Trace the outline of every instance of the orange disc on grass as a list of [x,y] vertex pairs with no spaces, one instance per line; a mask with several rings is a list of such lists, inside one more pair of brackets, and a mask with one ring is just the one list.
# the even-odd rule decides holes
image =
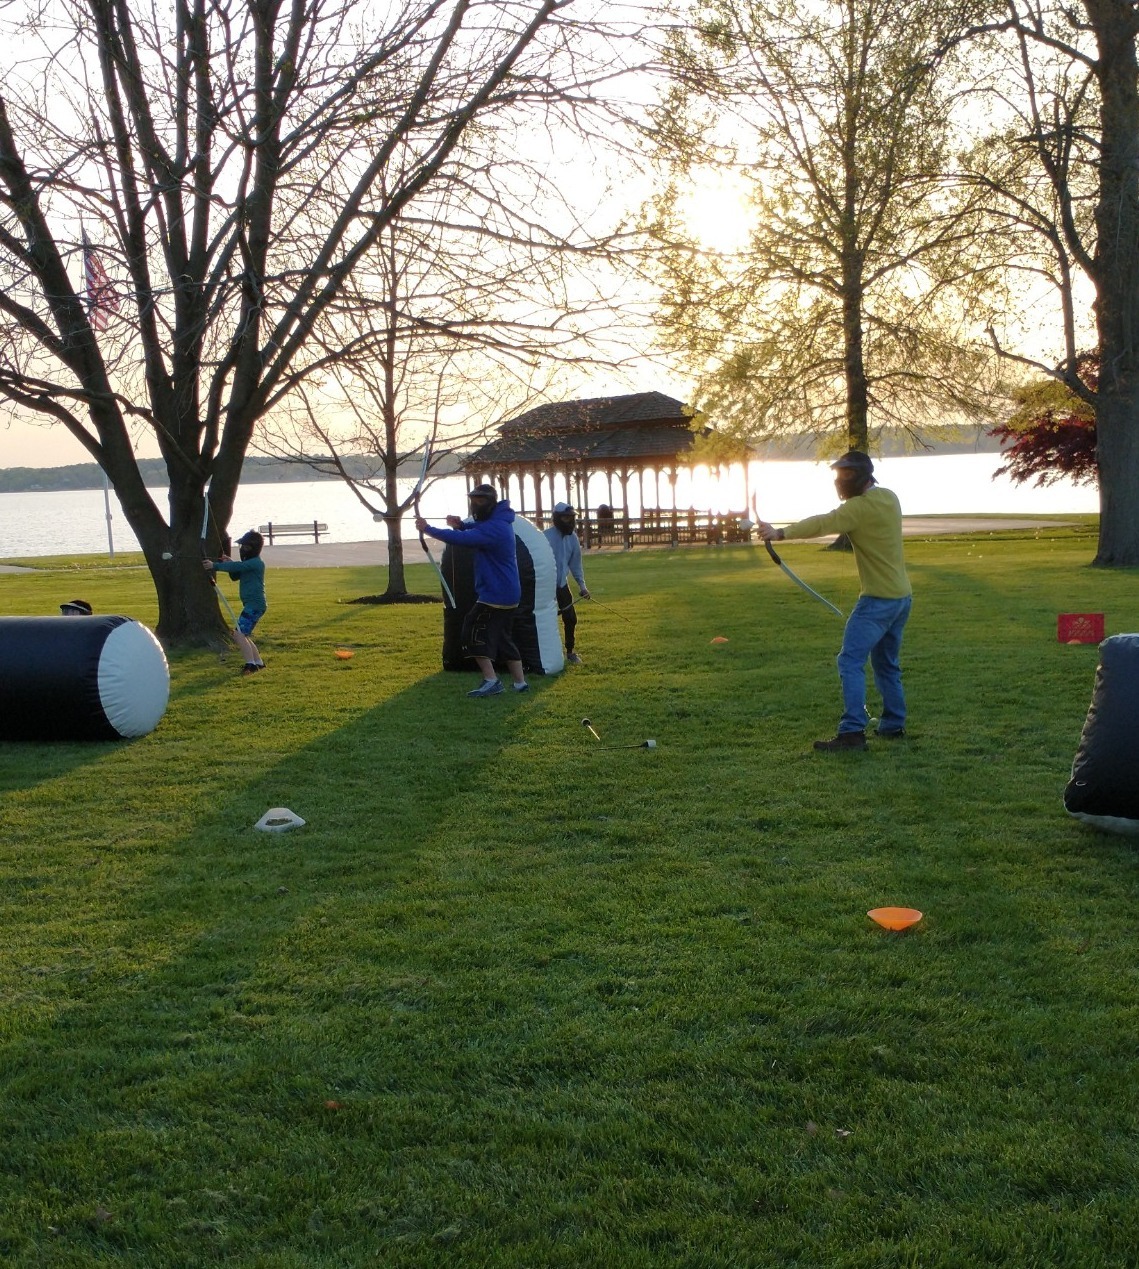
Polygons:
[[711,643],[715,644],[719,644],[726,643],[729,641],[727,637],[721,636],[716,636],[711,639]]
[[923,913],[919,910],[902,907],[884,907],[868,911],[867,915],[878,924],[888,930],[903,930],[915,924],[922,919]]
[[339,659],[346,660],[354,658],[354,651],[346,648],[339,648],[335,650],[335,656]]

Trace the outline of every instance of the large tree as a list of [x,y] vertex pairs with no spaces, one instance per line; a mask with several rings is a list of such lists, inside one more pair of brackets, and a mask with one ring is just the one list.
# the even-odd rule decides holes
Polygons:
[[[985,27],[984,38],[996,32],[1012,39],[1020,89],[1018,111],[1025,124],[1010,139],[1010,148],[1033,159],[1046,184],[1055,210],[1052,259],[1058,262],[1072,314],[1065,312],[1064,352],[1048,369],[1094,409],[1101,516],[1096,564],[1108,566],[1139,566],[1139,54],[1139,8],[1125,0],[1083,0],[1080,9],[1065,3],[1028,3],[1005,0],[1003,21]],[[1079,374],[1072,280],[1080,273],[1093,287],[1098,381],[1093,388]],[[1010,204],[1020,211],[1023,185],[1001,186],[1006,213]],[[1003,97],[1012,95],[1006,80]]]
[[[106,470],[146,557],[158,594],[160,636],[169,641],[211,641],[222,634],[216,604],[199,561],[207,489],[211,546],[228,522],[244,456],[257,421],[327,366],[328,349],[311,338],[394,218],[441,179],[466,135],[504,115],[529,110],[540,126],[555,127],[560,104],[580,114],[590,107],[566,13],[571,0],[411,0],[407,5],[329,0],[176,0],[170,8],[130,5],[124,0],[29,0],[0,11],[0,30],[9,58],[0,89],[0,396],[65,426]],[[169,507],[160,508],[140,477],[132,438],[139,429],[153,435],[169,473]]]
[[[990,403],[980,350],[965,318],[975,284],[973,207],[944,177],[953,145],[951,96],[939,75],[939,52],[981,9],[969,0],[933,5],[917,0],[701,0],[685,36],[674,41],[670,54],[677,82],[660,120],[661,151],[674,163],[674,182],[658,206],[664,265],[665,321],[705,377],[703,403],[749,437],[785,432],[842,433],[844,444],[866,451],[873,428],[890,424],[918,431],[932,404],[959,415],[981,413]],[[748,191],[752,212],[750,241],[739,253],[715,254],[683,241],[676,211],[690,173],[726,164]]]

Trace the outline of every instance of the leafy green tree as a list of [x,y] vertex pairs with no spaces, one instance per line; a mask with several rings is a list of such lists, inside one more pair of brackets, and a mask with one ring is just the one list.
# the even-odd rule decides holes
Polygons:
[[[748,437],[795,431],[842,435],[844,445],[868,451],[873,429],[891,425],[916,433],[932,407],[957,416],[984,416],[993,403],[985,356],[967,320],[976,284],[974,207],[945,177],[953,150],[951,78],[940,76],[937,50],[982,12],[968,0],[934,6],[914,0],[703,0],[668,51],[676,82],[658,118],[661,154],[673,164],[673,181],[656,204],[655,230],[662,243],[664,326],[704,375],[702,405]],[[726,165],[748,189],[752,213],[750,242],[740,253],[710,253],[685,238],[682,221],[684,182],[705,168]]]

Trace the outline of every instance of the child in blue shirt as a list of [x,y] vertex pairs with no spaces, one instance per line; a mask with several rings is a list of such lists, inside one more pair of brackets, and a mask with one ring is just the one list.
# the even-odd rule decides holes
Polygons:
[[261,557],[264,541],[262,535],[254,530],[250,530],[237,540],[241,559],[237,562],[225,556],[217,560],[203,560],[206,571],[216,570],[237,578],[242,609],[234,633],[235,641],[246,659],[241,673],[247,677],[266,667],[251,636],[254,628],[267,609],[264,583],[265,565]]

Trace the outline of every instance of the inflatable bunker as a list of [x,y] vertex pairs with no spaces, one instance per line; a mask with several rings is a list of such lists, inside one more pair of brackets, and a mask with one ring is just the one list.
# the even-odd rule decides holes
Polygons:
[[0,617],[0,740],[110,740],[143,736],[155,728],[165,712],[169,696],[169,669],[160,643],[149,628],[125,616]]
[[[553,552],[541,531],[529,521],[517,515],[513,523],[522,595],[513,626],[513,636],[527,674],[555,674],[565,669],[556,596],[556,569]],[[455,598],[456,607],[452,608],[444,596],[444,624],[442,662],[444,670],[478,670],[475,661],[462,655],[461,632],[464,618],[475,602],[474,577],[474,551],[447,543],[442,554],[441,569]]]
[[1065,810],[1093,828],[1139,836],[1139,633],[1111,636],[1100,645],[1100,659],[1094,682],[1092,699],[1064,796]]

